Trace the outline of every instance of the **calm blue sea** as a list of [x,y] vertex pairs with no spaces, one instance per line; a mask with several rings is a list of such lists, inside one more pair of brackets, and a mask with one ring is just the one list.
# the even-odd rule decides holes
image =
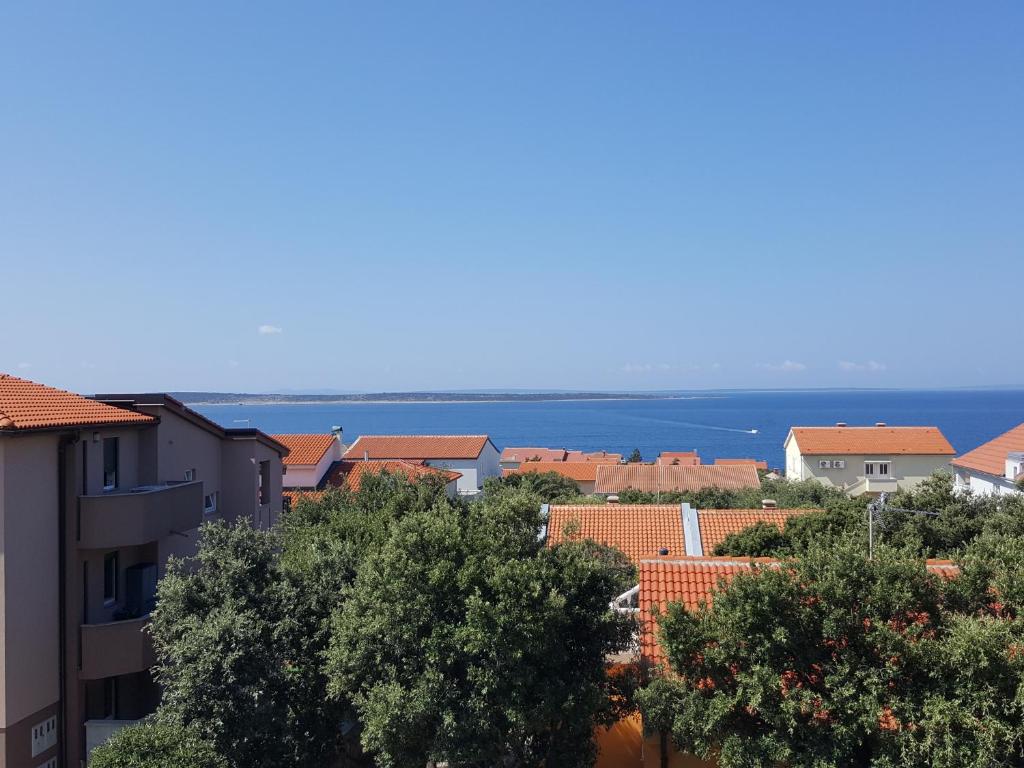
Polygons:
[[360,434],[489,434],[499,449],[508,446],[541,446],[628,453],[638,447],[645,459],[652,459],[662,450],[697,450],[706,461],[722,456],[767,459],[771,466],[784,466],[782,444],[790,425],[828,425],[840,420],[851,424],[938,425],[958,452],[964,452],[1024,421],[1024,390],[958,390],[954,391],[844,391],[723,393],[678,400],[637,401],[355,404],[319,405],[236,405],[196,406],[197,410],[227,427],[250,426],[269,432],[327,432],[333,424],[343,426],[347,443]]

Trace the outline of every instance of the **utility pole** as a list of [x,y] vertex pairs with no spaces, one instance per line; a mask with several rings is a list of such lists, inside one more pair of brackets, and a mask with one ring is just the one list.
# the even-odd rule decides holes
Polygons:
[[913,515],[935,517],[939,516],[938,512],[915,510],[894,507],[888,506],[887,500],[888,494],[883,492],[874,500],[869,503],[867,509],[868,513],[869,559],[873,559],[874,553],[874,532],[876,521],[880,529],[884,530],[883,513],[893,512]]

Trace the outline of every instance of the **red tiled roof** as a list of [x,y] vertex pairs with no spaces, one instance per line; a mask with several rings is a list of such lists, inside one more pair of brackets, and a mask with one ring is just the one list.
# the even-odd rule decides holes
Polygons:
[[705,555],[712,555],[716,547],[729,535],[738,532],[759,522],[774,524],[781,531],[787,519],[793,516],[821,510],[807,509],[779,509],[730,509],[698,510],[697,515],[701,541],[701,549]]
[[337,440],[333,434],[274,434],[269,436],[289,449],[289,453],[283,460],[283,464],[287,466],[296,465],[316,465]]
[[767,461],[743,458],[716,458],[714,462],[715,465],[752,465],[757,469],[767,471],[768,467]]
[[656,460],[656,465],[671,466],[696,466],[701,464],[701,460],[696,450],[692,451],[662,451]]
[[323,495],[323,491],[296,490],[291,489],[284,489],[282,492],[283,497],[290,506],[294,507],[300,498],[307,498],[315,501],[320,499]]
[[610,453],[606,451],[587,452],[579,451],[568,451],[564,460],[567,462],[586,462],[610,464],[617,464],[621,462],[622,458],[622,454],[614,453]]
[[67,391],[54,388],[5,374],[0,374],[0,430],[23,430],[127,424],[156,423],[156,418],[146,414],[105,404]]
[[489,440],[488,435],[367,435],[358,437],[343,458],[358,460],[362,460],[367,453],[369,459],[477,459]]
[[500,462],[525,462],[529,461],[560,462],[565,460],[566,449],[533,448],[505,448],[500,455]]
[[956,466],[981,472],[999,477],[1004,477],[1006,471],[1005,464],[1008,454],[1012,452],[1024,452],[1024,424],[1020,424],[992,440],[954,459],[951,463]]
[[324,484],[339,487],[346,486],[353,491],[358,491],[361,485],[362,478],[369,474],[379,474],[383,472],[404,476],[413,481],[429,476],[444,476],[446,484],[461,477],[461,473],[431,467],[418,463],[400,460],[380,460],[358,461],[342,460],[334,464],[325,476]]
[[578,482],[595,482],[599,464],[591,462],[563,462],[559,461],[549,462],[529,462],[521,464],[517,469],[508,470],[508,474],[539,473],[553,472]]
[[630,488],[645,492],[696,491],[705,488],[715,487],[725,489],[758,488],[760,484],[756,469],[750,465],[703,465],[695,466],[635,464],[619,465],[600,465],[595,490],[599,493],[617,493]]
[[569,522],[579,523],[578,536],[616,547],[635,561],[658,554],[661,548],[668,548],[670,556],[683,556],[686,550],[680,505],[550,505],[547,529],[547,544],[552,546],[565,540],[564,529]]
[[860,427],[792,427],[791,432],[802,455],[953,455],[955,451],[938,427],[892,427],[864,426]]
[[[696,610],[701,602],[712,603],[713,591],[720,586],[725,587],[738,572],[761,567],[779,567],[780,562],[769,558],[705,557],[687,557],[678,559],[645,559],[639,563],[639,603],[641,627],[641,653],[644,658],[654,663],[664,662],[665,658],[656,641],[656,623],[653,616],[653,608],[657,606],[662,615],[670,602],[679,602],[688,611]],[[945,579],[954,578],[959,572],[958,566],[947,560],[928,560],[926,566],[928,571]]]

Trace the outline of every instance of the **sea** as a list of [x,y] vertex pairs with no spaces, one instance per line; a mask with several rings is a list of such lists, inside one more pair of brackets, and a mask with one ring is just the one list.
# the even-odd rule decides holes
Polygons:
[[842,421],[852,425],[871,425],[880,421],[893,425],[933,425],[939,427],[958,453],[966,452],[1024,421],[1024,390],[956,390],[752,391],[691,394],[672,399],[473,402],[414,402],[388,403],[192,405],[195,409],[226,427],[254,427],[270,433],[328,432],[334,426],[342,426],[347,444],[362,434],[488,434],[499,450],[505,447],[551,447],[628,454],[638,448],[645,460],[652,460],[662,451],[697,450],[705,463],[717,458],[753,458],[767,460],[772,467],[784,467],[783,442],[790,426],[830,425]]

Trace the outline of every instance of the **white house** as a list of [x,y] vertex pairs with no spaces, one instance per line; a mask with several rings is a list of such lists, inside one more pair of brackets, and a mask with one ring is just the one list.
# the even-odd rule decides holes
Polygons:
[[1024,492],[1018,484],[1024,476],[1024,423],[951,461],[954,472],[955,488],[959,490],[970,490],[976,493],[989,494],[1011,494]]
[[344,454],[344,460],[360,461],[398,459],[415,462],[460,473],[456,486],[460,495],[475,495],[482,490],[485,479],[500,476],[499,452],[488,435],[365,435],[359,437]]
[[844,422],[832,427],[791,427],[784,444],[786,455],[786,478],[793,480],[814,479],[824,484],[842,489],[852,496],[889,492],[913,487],[939,469],[946,468],[955,452],[949,442],[937,427],[891,427],[880,421],[873,426],[848,427]]
[[333,463],[340,460],[346,448],[342,442],[342,430],[336,427],[332,433],[310,434],[279,434],[271,436],[289,449],[289,453],[283,461],[284,469],[283,488],[290,490],[309,490],[316,489]]

